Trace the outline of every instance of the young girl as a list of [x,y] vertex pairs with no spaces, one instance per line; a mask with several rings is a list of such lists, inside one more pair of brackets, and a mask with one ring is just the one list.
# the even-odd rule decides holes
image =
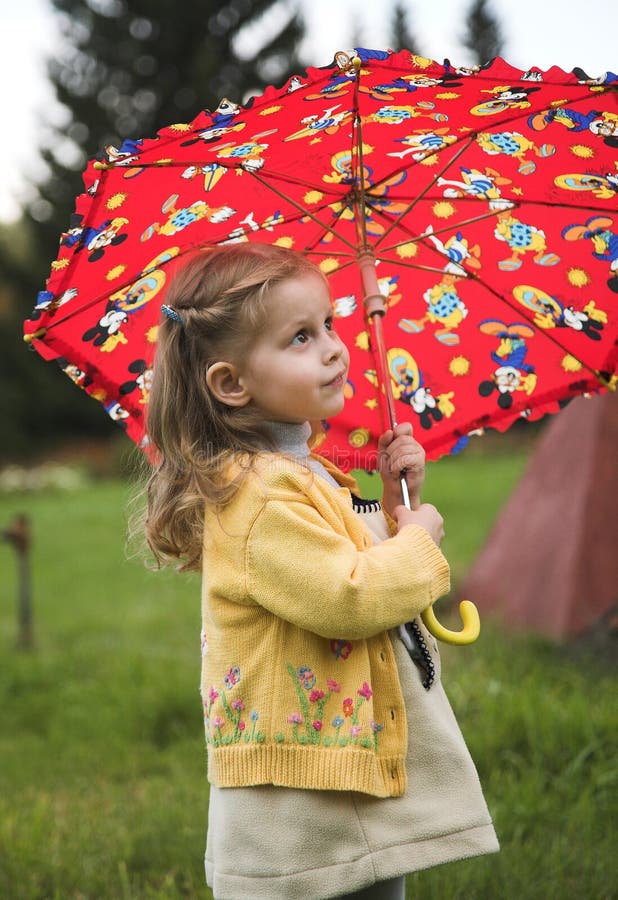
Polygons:
[[354,480],[308,450],[311,423],[336,415],[343,406],[349,354],[335,332],[327,280],[303,255],[269,245],[236,244],[197,254],[171,283],[163,310],[147,422],[157,461],[148,485],[147,540],[158,561],[181,560],[185,568],[203,569],[202,694],[211,788],[205,874],[217,900],[356,897],[405,898],[405,874],[451,860],[496,851],[497,841],[472,761],[439,681],[437,645],[418,620],[408,630],[398,629],[449,590],[449,567],[439,548],[443,535],[443,519],[433,506],[421,503],[413,512],[400,505],[399,476],[403,468],[416,506],[424,476],[424,456],[407,423],[381,436],[379,470],[384,483],[383,507],[360,500]]

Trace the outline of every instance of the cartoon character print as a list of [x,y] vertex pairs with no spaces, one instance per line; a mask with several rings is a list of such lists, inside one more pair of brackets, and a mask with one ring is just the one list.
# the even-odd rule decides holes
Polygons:
[[561,189],[578,192],[591,191],[595,197],[602,199],[612,199],[618,192],[618,171],[614,172],[602,173],[566,173],[555,177],[554,184]]
[[611,147],[618,147],[618,115],[607,111],[592,110],[584,113],[567,107],[556,107],[535,114],[528,119],[528,124],[533,130],[540,131],[555,123],[563,126],[573,133],[579,133],[585,131],[603,139],[603,143]]
[[555,145],[545,144],[539,147],[519,132],[483,132],[478,134],[476,139],[479,146],[485,153],[491,156],[503,155],[518,160],[520,164],[518,171],[523,175],[529,175],[536,171],[536,163],[528,158],[529,154],[533,154],[538,158],[546,158],[555,154],[556,150]]
[[241,160],[241,167],[247,171],[257,171],[264,166],[263,152],[268,149],[269,145],[255,140],[250,140],[243,143],[222,145],[217,150],[217,158],[228,160]]
[[147,404],[152,383],[153,369],[142,359],[136,359],[128,367],[128,373],[135,376],[119,386],[119,393],[122,397],[136,390],[140,390],[141,396],[139,404]]
[[608,287],[614,292],[618,293],[618,234],[612,230],[613,219],[606,216],[597,216],[589,219],[583,224],[576,224],[568,226],[562,231],[562,236],[566,241],[590,240],[593,248],[593,257],[598,260],[609,263],[610,275],[607,281]]
[[500,320],[488,319],[479,324],[479,331],[498,340],[498,346],[491,354],[491,359],[497,366],[490,379],[482,381],[478,388],[479,394],[486,398],[496,392],[498,406],[502,409],[509,409],[513,403],[513,395],[517,392],[523,391],[529,396],[536,389],[537,377],[533,366],[525,361],[528,352],[527,341],[535,336],[535,331],[530,325],[518,322],[507,324]]
[[173,194],[162,204],[162,212],[169,216],[164,223],[155,222],[146,228],[140,238],[142,242],[149,240],[156,234],[162,236],[171,237],[203,219],[215,224],[228,221],[237,211],[227,206],[212,208],[203,200],[196,201],[187,207],[180,207],[176,205],[179,199],[179,194]]
[[533,366],[525,362],[528,351],[526,340],[530,339],[535,336],[535,331],[531,326],[525,323],[518,322],[507,324],[500,320],[489,319],[479,323],[479,330],[483,333],[498,339],[499,343],[497,349],[491,352],[491,358],[496,364],[514,366],[526,374],[531,374],[535,371]]
[[515,271],[522,266],[521,257],[527,253],[532,253],[533,262],[542,266],[552,266],[560,263],[560,257],[554,253],[547,252],[546,237],[544,231],[531,224],[524,223],[513,215],[511,210],[505,210],[498,213],[494,236],[499,241],[505,242],[511,251],[511,256],[498,262],[498,267],[503,271]]
[[[89,262],[95,262],[104,257],[107,247],[119,245],[127,239],[128,234],[120,234],[121,229],[128,224],[129,220],[120,216],[111,220],[107,220],[97,227],[82,227],[78,223],[63,235],[60,242],[62,246],[74,247],[76,253],[86,248]],[[74,218],[81,223],[81,215]]]
[[205,192],[208,192],[216,186],[224,175],[228,172],[227,168],[216,163],[210,163],[202,166],[190,165],[182,172],[181,177],[185,180],[190,181],[203,176],[203,187]]
[[591,78],[582,68],[575,66],[572,71],[575,76],[576,76],[580,83],[592,86],[597,86],[614,84],[618,82],[618,75],[608,71],[597,77]]
[[[459,69],[451,70],[447,64],[442,77],[432,77],[423,72],[394,77],[384,83],[373,85],[360,84],[359,91],[380,102],[391,99],[395,94],[408,94],[416,92],[419,88],[445,85],[456,87],[461,85],[461,75],[471,74],[473,70]],[[342,52],[335,56],[340,59],[339,66],[348,73],[354,74],[352,55]],[[367,51],[360,48],[357,52],[363,62],[373,58],[385,59],[384,51]],[[411,55],[413,65],[423,68],[431,61],[424,58]]]
[[105,146],[105,152],[108,162],[117,166],[131,166],[138,161],[142,146],[142,139],[136,140],[124,139],[119,149],[112,145]]
[[30,318],[35,321],[39,319],[44,312],[53,314],[63,305],[73,299],[79,294],[76,288],[71,288],[64,291],[62,295],[58,296],[49,291],[45,290],[39,292],[35,308]]
[[469,311],[458,293],[456,285],[458,279],[451,275],[444,275],[441,281],[424,292],[423,297],[427,305],[427,314],[420,320],[416,320],[416,324],[420,325],[417,330],[422,331],[425,323],[437,324],[441,327],[434,332],[435,337],[439,340],[443,337],[449,345],[459,344],[459,338],[455,332],[458,327],[467,316]]
[[488,397],[495,391],[497,394],[497,403],[500,408],[505,410],[510,409],[513,403],[513,396],[516,392],[523,391],[529,392],[526,387],[527,380],[520,370],[513,366],[504,365],[506,366],[500,366],[495,370],[491,379],[481,382],[478,389],[481,396]]
[[238,223],[238,226],[228,233],[227,239],[221,242],[225,244],[232,243],[236,243],[247,242],[249,239],[248,235],[253,232],[262,231],[272,232],[276,226],[283,224],[284,220],[283,215],[277,210],[271,214],[261,223],[256,222],[254,211],[249,212],[245,218]]
[[399,348],[394,348],[388,352],[387,356],[391,377],[394,382],[394,392],[396,399],[410,406],[419,419],[419,423],[424,430],[429,430],[434,423],[440,422],[445,415],[449,417],[454,410],[451,400],[453,394],[434,396],[430,385],[426,384],[422,373],[413,357],[406,351]]
[[340,109],[341,103],[324,110],[321,115],[313,114],[302,118],[301,123],[304,127],[297,131],[283,138],[284,142],[308,138],[318,138],[321,133],[332,135],[337,133],[341,127],[351,119],[352,115],[351,110],[345,110],[338,112],[335,111]]
[[481,250],[479,245],[470,246],[468,240],[459,231],[443,242],[433,231],[432,225],[424,231],[427,238],[447,261],[444,267],[444,274],[439,282],[426,290],[422,295],[427,305],[427,312],[421,319],[401,319],[398,324],[405,333],[414,334],[423,332],[427,324],[440,326],[434,330],[434,335],[439,342],[449,346],[454,346],[461,343],[456,331],[469,312],[457,289],[457,282],[467,275],[467,270],[480,269]]
[[[452,401],[453,392],[434,395],[431,386],[427,383],[416,361],[408,351],[402,348],[391,348],[387,354],[387,361],[393,387],[393,394],[396,399],[408,405],[418,417],[420,426],[425,430],[429,430],[433,424],[440,422],[444,417],[448,418],[453,414],[455,407]],[[377,378],[374,371],[368,370],[364,374],[372,384],[377,385]]]
[[119,402],[115,401],[104,405],[105,410],[112,420],[124,428],[126,428],[126,424],[129,417],[129,413]]
[[224,97],[212,115],[212,120],[211,125],[207,128],[199,131],[197,135],[182,142],[180,146],[184,147],[191,146],[197,143],[212,143],[217,141],[226,134],[243,130],[247,124],[241,121],[234,122],[235,117],[241,112],[241,107]]
[[[480,269],[481,247],[477,244],[471,246],[460,230],[443,242],[434,232],[433,227],[430,223],[425,230],[424,235],[448,261],[444,267],[444,272],[451,275],[464,277],[467,269]],[[466,262],[466,267],[462,267],[462,262]]]
[[176,256],[179,251],[179,247],[171,247],[150,261],[136,281],[110,296],[103,315],[95,325],[86,330],[82,336],[82,341],[91,342],[103,352],[112,352],[118,344],[127,344],[122,328],[129,320],[129,316],[136,312],[152,300],[165,284],[166,276],[163,265]]
[[435,105],[432,101],[420,101],[415,105],[386,105],[381,107],[373,113],[368,116],[364,121],[378,124],[399,125],[411,119],[422,117],[428,117],[433,119],[438,122],[444,122],[448,120],[448,116],[442,112],[433,112]]
[[590,301],[583,310],[576,310],[574,306],[565,306],[555,297],[531,285],[517,285],[513,290],[513,296],[522,306],[534,313],[534,324],[546,330],[557,328],[570,328],[575,331],[580,332],[590,339],[597,341],[601,339],[601,333],[607,321],[607,312],[597,308],[594,301]]
[[[460,198],[469,197],[492,201],[500,201],[501,194],[500,187],[506,185],[511,184],[511,180],[502,176],[495,169],[487,168],[482,172],[476,168],[460,167],[461,181],[438,177],[436,184],[444,188],[443,196],[449,198]],[[504,208],[512,206],[507,200],[501,201]]]
[[494,99],[482,102],[470,109],[471,115],[483,116],[492,115],[503,112],[509,109],[525,109],[531,105],[529,96],[540,89],[536,86],[525,87],[517,86],[498,86],[491,89],[481,90],[481,93],[493,95]]
[[60,357],[56,361],[58,365],[67,376],[80,388],[85,390],[87,388],[94,382],[90,374],[80,369],[74,364],[70,363],[64,358]]
[[112,300],[108,300],[104,313],[99,320],[96,325],[86,330],[82,336],[82,340],[86,342],[92,342],[95,347],[104,348],[108,350],[112,349],[119,343],[127,343],[126,339],[120,330],[123,324],[128,323],[128,316],[126,312],[117,308]]
[[395,139],[395,143],[402,143],[407,149],[389,152],[386,156],[402,159],[409,155],[416,161],[424,159],[443,149],[456,141],[457,137],[450,134],[448,127],[431,130],[420,130],[400,138]]

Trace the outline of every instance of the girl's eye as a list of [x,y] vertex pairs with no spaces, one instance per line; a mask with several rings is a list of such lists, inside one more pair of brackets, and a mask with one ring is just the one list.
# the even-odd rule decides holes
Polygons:
[[332,331],[334,327],[333,321],[333,317],[331,316],[325,320],[325,327],[327,331]]
[[308,333],[304,330],[300,330],[294,337],[291,341],[292,345],[300,345],[305,344],[308,340]]

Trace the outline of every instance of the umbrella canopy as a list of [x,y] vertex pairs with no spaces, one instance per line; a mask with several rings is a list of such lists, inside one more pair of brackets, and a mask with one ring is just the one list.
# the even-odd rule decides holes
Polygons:
[[[347,406],[338,418],[324,424],[320,449],[343,467],[375,467],[376,437],[384,426],[383,397],[388,401],[391,419],[411,420],[430,460],[460,449],[472,434],[491,427],[503,430],[519,417],[538,418],[577,394],[601,391],[615,383],[618,301],[618,78],[610,73],[594,80],[580,70],[519,71],[499,58],[483,69],[461,69],[410,54],[362,50],[337,54],[333,64],[291,79],[281,90],[272,88],[243,107],[224,99],[214,112],[202,111],[193,122],[166,127],[153,139],[125,142],[89,164],[73,222],[62,238],[47,286],[25,328],[27,341],[47,359],[55,359],[75,382],[102,402],[135,442],[144,444],[144,418],[161,305],[173,267],[195,249],[236,241],[263,241],[291,247],[310,255],[330,278],[339,332],[352,350]],[[365,306],[377,327],[370,329]]]

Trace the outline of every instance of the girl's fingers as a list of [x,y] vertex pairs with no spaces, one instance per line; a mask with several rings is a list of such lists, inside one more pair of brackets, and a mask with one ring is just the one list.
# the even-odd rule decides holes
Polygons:
[[409,422],[404,422],[396,425],[394,430],[395,436],[413,435],[413,425]]
[[378,449],[381,451],[385,451],[388,446],[392,443],[394,436],[393,430],[389,429],[380,436],[378,440]]

